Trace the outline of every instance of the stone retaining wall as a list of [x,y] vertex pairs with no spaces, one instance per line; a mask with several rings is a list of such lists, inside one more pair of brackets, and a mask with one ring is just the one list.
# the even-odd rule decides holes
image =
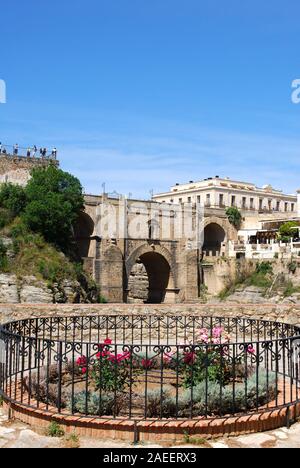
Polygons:
[[162,315],[196,315],[219,316],[252,318],[285,322],[296,325],[300,323],[300,304],[271,304],[267,303],[263,304],[231,304],[227,302],[226,303],[206,304],[161,304],[157,305],[139,304],[0,304],[0,323],[4,323],[9,321],[30,318],[50,316],[91,315],[105,314],[109,315],[120,314],[129,315],[133,314]]

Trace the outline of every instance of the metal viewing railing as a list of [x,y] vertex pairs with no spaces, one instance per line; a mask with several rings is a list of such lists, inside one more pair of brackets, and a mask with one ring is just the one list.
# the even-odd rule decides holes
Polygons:
[[57,150],[54,149],[50,151],[45,148],[26,147],[21,147],[14,145],[7,145],[0,143],[0,156],[21,157],[48,159],[57,159]]
[[5,401],[58,414],[113,418],[124,417],[136,420],[153,419],[176,419],[219,418],[230,415],[251,414],[279,408],[286,408],[300,401],[300,328],[288,324],[248,319],[187,316],[87,316],[28,319],[9,323],[0,327],[0,393]]

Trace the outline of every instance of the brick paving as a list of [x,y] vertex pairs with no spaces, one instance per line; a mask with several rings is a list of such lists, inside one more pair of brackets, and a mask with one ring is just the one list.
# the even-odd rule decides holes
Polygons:
[[[218,449],[235,448],[300,448],[300,423],[297,423],[289,429],[283,428],[273,431],[227,438],[218,439],[212,441],[194,440],[192,445],[184,443],[173,447],[184,448],[214,448]],[[68,444],[64,438],[52,438],[35,432],[28,426],[17,421],[8,421],[0,407],[0,448],[63,448]],[[129,448],[134,445],[122,442],[106,440],[91,439],[85,437],[79,439],[80,448]],[[134,447],[160,448],[160,445],[147,445],[143,444]]]

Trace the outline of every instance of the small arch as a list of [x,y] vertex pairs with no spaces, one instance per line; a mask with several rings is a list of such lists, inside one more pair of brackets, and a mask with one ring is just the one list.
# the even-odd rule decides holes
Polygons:
[[90,244],[92,235],[93,235],[95,226],[92,218],[85,212],[81,212],[76,223],[74,227],[74,233],[77,244],[78,249],[78,253],[81,258],[85,258],[89,257]]
[[207,224],[204,230],[204,241],[203,250],[207,252],[211,252],[214,254],[212,255],[217,255],[217,252],[220,252],[222,245],[225,241],[226,237],[226,233],[222,226],[214,222]]

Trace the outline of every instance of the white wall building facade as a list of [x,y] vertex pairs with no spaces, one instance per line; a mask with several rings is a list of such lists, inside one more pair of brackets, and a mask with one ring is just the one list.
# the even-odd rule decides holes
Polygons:
[[[198,203],[208,208],[221,208],[225,209],[233,206],[243,211],[250,211],[258,213],[293,213],[297,216],[298,212],[297,207],[297,196],[285,194],[269,185],[259,188],[255,184],[232,180],[228,178],[221,178],[217,176],[195,182],[191,181],[186,184],[177,184],[171,188],[169,192],[157,194],[153,196],[153,201],[178,204],[183,203]],[[298,197],[300,204],[300,191]]]

